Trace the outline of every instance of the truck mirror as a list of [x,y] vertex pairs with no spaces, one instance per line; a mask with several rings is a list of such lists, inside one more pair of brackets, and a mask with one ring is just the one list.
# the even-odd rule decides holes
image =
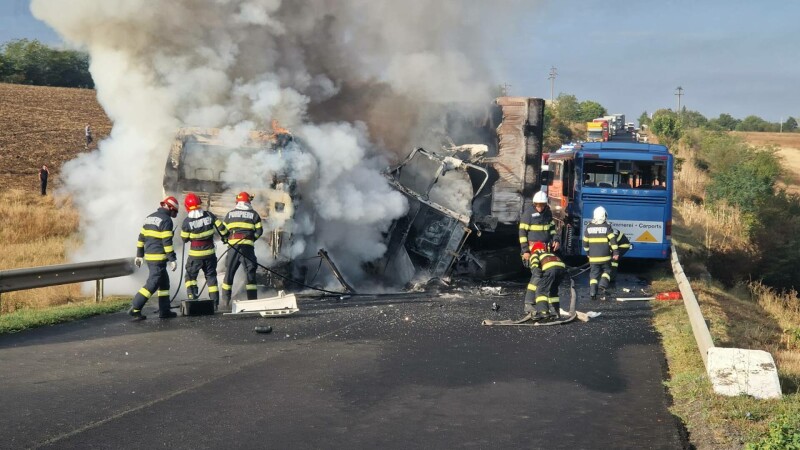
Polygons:
[[543,185],[551,185],[553,181],[553,172],[548,170],[546,170],[541,172],[540,178],[542,186]]

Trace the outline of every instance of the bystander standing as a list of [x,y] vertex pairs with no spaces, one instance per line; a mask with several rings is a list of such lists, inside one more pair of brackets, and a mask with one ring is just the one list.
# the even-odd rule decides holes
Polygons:
[[44,196],[46,195],[47,184],[49,175],[49,171],[46,165],[42,165],[41,169],[39,171],[39,176],[41,191],[41,195]]
[[85,145],[85,149],[89,150],[88,149],[90,145],[93,141],[92,131],[90,126],[91,125],[87,123],[85,126],[85,137],[86,141]]

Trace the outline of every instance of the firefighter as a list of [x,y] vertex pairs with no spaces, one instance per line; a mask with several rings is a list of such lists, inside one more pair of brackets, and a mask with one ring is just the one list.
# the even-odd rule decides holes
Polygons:
[[208,287],[209,297],[217,308],[219,303],[219,292],[217,284],[217,275],[216,271],[217,259],[213,239],[216,231],[225,243],[228,232],[226,226],[212,213],[203,209],[200,198],[195,193],[188,193],[183,201],[188,214],[182,223],[181,232],[181,237],[184,242],[190,244],[186,266],[185,284],[187,291],[187,295],[190,300],[198,298],[197,278],[199,271],[203,270]]
[[229,233],[228,238],[228,245],[233,247],[228,256],[226,267],[226,272],[222,286],[222,303],[220,308],[230,309],[231,291],[235,273],[240,264],[244,265],[246,273],[246,291],[248,300],[256,299],[257,295],[256,274],[257,261],[254,249],[255,241],[263,234],[262,220],[259,214],[253,209],[251,202],[254,197],[246,192],[240,192],[236,198],[237,203],[234,209],[227,213],[223,221]]
[[588,256],[590,267],[590,292],[591,300],[596,300],[599,288],[602,301],[606,299],[606,291],[611,280],[611,261],[617,261],[619,257],[618,247],[613,228],[607,222],[607,213],[604,207],[600,206],[593,211],[593,219],[586,225],[583,236],[583,248]]
[[566,273],[566,266],[559,257],[549,251],[543,242],[534,242],[530,249],[531,255],[529,261],[532,274],[531,282],[536,281],[535,313],[532,318],[536,321],[547,321],[560,318],[560,309],[559,288]]
[[[618,247],[619,258],[621,259],[633,246],[630,242],[626,235],[618,229],[614,229],[616,240]],[[613,285],[616,281],[616,277],[618,269],[619,264],[619,260],[611,260],[611,284]]]
[[[530,247],[534,242],[542,242],[554,251],[559,249],[560,245],[551,211],[547,202],[547,196],[545,192],[539,191],[533,197],[531,205],[527,205],[520,217],[519,232],[519,242],[524,267],[529,267]],[[532,278],[528,285],[524,303],[524,312],[534,312],[534,302],[536,295],[536,280]]]
[[142,313],[142,308],[152,295],[156,293],[158,297],[160,318],[172,318],[178,315],[170,310],[170,300],[169,296],[170,282],[167,271],[167,265],[171,271],[175,271],[177,267],[177,261],[173,246],[173,220],[178,214],[178,201],[174,196],[169,196],[159,203],[161,207],[147,217],[138,237],[137,254],[135,262],[136,267],[141,267],[143,260],[147,262],[149,273],[146,283],[135,295],[128,313],[136,320],[143,320],[147,318]]

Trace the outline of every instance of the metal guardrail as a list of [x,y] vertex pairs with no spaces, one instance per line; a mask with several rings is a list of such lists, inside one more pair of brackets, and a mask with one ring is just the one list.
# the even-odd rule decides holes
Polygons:
[[95,299],[98,303],[103,297],[103,279],[131,275],[134,271],[133,258],[121,258],[118,259],[69,264],[55,265],[0,271],[0,293],[36,288],[90,281],[96,281]]
[[685,307],[689,316],[691,327],[705,366],[708,371],[708,350],[714,346],[710,332],[700,309],[699,304],[694,294],[688,279],[685,274],[679,261],[675,247],[673,244],[671,254],[671,261],[674,275],[683,298]]

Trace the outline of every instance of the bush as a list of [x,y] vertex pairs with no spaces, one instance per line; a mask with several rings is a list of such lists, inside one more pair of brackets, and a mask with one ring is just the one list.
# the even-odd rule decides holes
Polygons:
[[800,415],[795,414],[780,416],[770,423],[769,428],[769,433],[760,441],[756,443],[748,443],[745,448],[748,450],[800,450]]

